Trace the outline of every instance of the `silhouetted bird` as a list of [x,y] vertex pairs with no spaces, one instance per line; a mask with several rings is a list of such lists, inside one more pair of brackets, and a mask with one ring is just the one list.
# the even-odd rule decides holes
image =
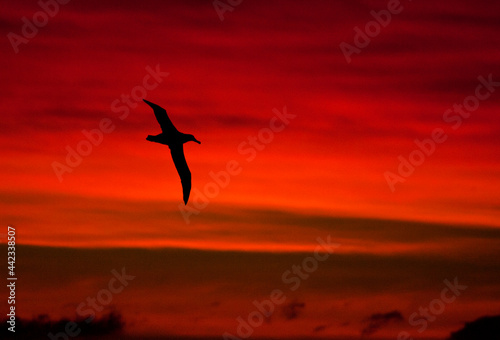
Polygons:
[[154,111],[156,118],[162,129],[162,133],[156,136],[148,135],[146,139],[151,142],[155,142],[169,146],[174,163],[181,180],[183,191],[183,200],[185,204],[187,204],[191,188],[191,174],[186,161],[183,150],[183,144],[189,141],[193,141],[199,144],[202,144],[192,135],[179,132],[172,123],[167,114],[166,110],[159,106],[144,99],[143,99]]

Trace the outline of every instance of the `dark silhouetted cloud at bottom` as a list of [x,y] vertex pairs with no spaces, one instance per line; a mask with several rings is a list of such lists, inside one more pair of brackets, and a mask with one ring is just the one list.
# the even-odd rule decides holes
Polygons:
[[8,319],[2,320],[2,324],[9,326],[1,328],[0,335],[1,339],[31,340],[38,339],[51,339],[47,334],[52,333],[54,339],[73,338],[66,333],[68,329],[73,333],[78,333],[78,337],[84,338],[97,337],[121,334],[125,324],[121,315],[116,312],[112,312],[98,319],[97,318],[89,322],[82,318],[78,318],[74,320],[67,319],[51,320],[48,315],[40,315],[30,320],[20,318],[16,318],[15,323],[15,333],[7,329],[11,326],[7,323]]
[[485,316],[478,319],[474,321],[466,323],[464,327],[460,331],[452,332],[449,340],[496,340],[500,339],[500,315],[495,316]]

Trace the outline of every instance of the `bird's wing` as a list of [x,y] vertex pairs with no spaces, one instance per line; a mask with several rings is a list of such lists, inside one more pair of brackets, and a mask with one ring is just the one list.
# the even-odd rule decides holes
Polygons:
[[178,145],[170,146],[171,154],[173,160],[176,168],[181,180],[183,191],[183,200],[186,205],[187,203],[191,189],[191,173],[188,167],[184,154],[183,149],[183,144]]
[[161,127],[163,133],[170,133],[177,132],[177,130],[169,118],[165,109],[155,104],[144,99],[142,100],[149,105],[154,111],[155,116],[157,120]]

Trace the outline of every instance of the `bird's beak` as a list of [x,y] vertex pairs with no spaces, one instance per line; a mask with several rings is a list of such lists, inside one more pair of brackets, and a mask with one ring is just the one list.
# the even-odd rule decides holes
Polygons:
[[201,144],[201,142],[195,139],[195,142],[199,144]]

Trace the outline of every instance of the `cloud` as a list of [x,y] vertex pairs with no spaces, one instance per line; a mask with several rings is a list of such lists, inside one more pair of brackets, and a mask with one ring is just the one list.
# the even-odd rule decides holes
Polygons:
[[[137,246],[155,239],[155,244],[167,246],[178,240],[178,247],[185,243],[209,239],[219,244],[218,249],[240,249],[236,244],[262,244],[281,243],[280,250],[291,250],[296,246],[314,243],[318,233],[335,235],[335,239],[344,246],[338,251],[377,254],[418,254],[421,261],[421,250],[426,249],[426,254],[435,253],[459,254],[474,248],[480,243],[484,245],[497,245],[500,241],[500,229],[477,226],[467,228],[460,226],[416,222],[334,217],[266,209],[247,209],[214,204],[193,220],[192,228],[188,230],[177,208],[177,201],[169,205],[160,199],[130,200],[123,198],[90,197],[55,193],[2,191],[0,195],[0,210],[11,224],[21,224],[34,241],[42,241],[41,228],[54,234],[50,241],[52,245],[109,245],[108,241],[127,246]],[[153,186],[156,179],[152,178],[141,184]],[[83,228],[64,229],[65,225],[81,226]],[[138,231],[132,221],[141,223],[142,229]],[[103,190],[113,188],[103,180]],[[203,241],[200,245],[211,249],[210,243]],[[172,197],[178,198],[178,190],[172,190]],[[491,248],[481,247],[481,252],[488,252]],[[445,252],[442,248],[443,242],[449,245]],[[85,220],[93,220],[92,225],[88,224]],[[170,228],[164,228],[166,220]],[[286,233],[292,229],[294,233]],[[241,231],[249,231],[242,235]]]
[[484,316],[471,322],[467,322],[463,328],[455,332],[451,333],[449,340],[459,340],[496,339],[500,339],[500,314],[495,316]]
[[403,319],[402,313],[396,310],[386,313],[381,313],[373,314],[363,321],[368,324],[363,328],[362,332],[362,336],[368,336],[374,333],[391,322],[401,322]]
[[285,318],[288,320],[296,319],[305,307],[305,303],[295,300],[287,304],[282,307],[282,312]]
[[325,325],[318,325],[320,326],[316,326],[313,330],[314,333],[323,331],[328,327]]
[[[57,320],[51,320],[49,316],[45,314],[39,315],[30,320],[16,317],[15,333],[10,332],[7,326],[1,328],[0,334],[3,339],[8,339],[12,338],[19,339],[38,339],[47,338],[48,333],[56,334],[61,333],[65,333],[66,325],[71,322],[76,323],[79,328],[72,328],[76,333],[80,329],[80,334],[84,336],[97,336],[121,333],[125,324],[120,313],[114,312],[110,313],[88,323],[84,319],[78,318],[72,320],[64,318]],[[6,325],[8,319],[4,319],[1,324]],[[11,337],[13,333],[15,337]]]
[[[336,254],[320,264],[318,268],[300,287],[297,295],[290,291],[290,286],[281,280],[282,273],[293,265],[301,264],[307,254],[301,253],[277,253],[234,251],[207,251],[188,249],[159,248],[155,249],[133,248],[100,249],[39,247],[19,245],[17,250],[23,260],[19,264],[19,280],[24,281],[23,293],[16,302],[22,317],[41,314],[48,310],[61,313],[57,317],[73,314],[78,305],[88,297],[94,297],[99,290],[106,287],[110,279],[110,269],[126,267],[126,272],[141,279],[141,285],[132,284],[112,302],[127,321],[127,331],[140,332],[154,326],[166,332],[179,323],[187,335],[192,335],[190,324],[196,317],[206,321],[211,328],[200,326],[200,332],[225,331],[236,324],[235,318],[242,313],[242,308],[254,308],[252,302],[268,299],[272,290],[281,289],[288,299],[276,309],[272,324],[286,332],[299,327],[310,334],[318,325],[328,325],[324,333],[344,332],[360,336],[360,329],[370,325],[370,317],[361,326],[357,323],[345,324],[349,320],[361,320],[370,316],[365,310],[376,311],[382,302],[389,308],[381,312],[396,310],[407,316],[419,308],[419,304],[408,305],[403,309],[397,307],[411,295],[415,301],[430,301],[436,297],[436,283],[459,272],[464,282],[474,282],[479,296],[485,298],[492,307],[500,306],[499,298],[491,293],[491,287],[497,283],[495,273],[499,261],[491,255],[478,257],[474,263],[421,254],[417,257],[348,254]],[[473,320],[477,301],[463,301],[470,310],[459,316],[462,320]],[[381,317],[372,317],[372,325]],[[445,337],[453,329],[445,329]],[[138,315],[137,310],[145,311]]]

